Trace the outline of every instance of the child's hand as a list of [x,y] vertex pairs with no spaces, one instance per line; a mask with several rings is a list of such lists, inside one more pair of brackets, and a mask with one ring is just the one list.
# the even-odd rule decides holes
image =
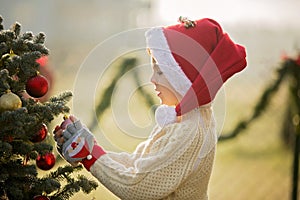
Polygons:
[[[101,148],[99,152],[93,152],[95,144],[97,145],[96,141],[92,133],[78,120],[74,116],[70,116],[68,121],[65,120],[59,127],[55,128],[54,132],[56,141],[58,146],[58,150],[66,160],[72,164],[73,163],[81,162],[83,160],[90,160],[93,158],[99,157],[105,153]],[[65,126],[65,129],[62,128]]]
[[63,132],[67,127],[70,124],[76,121],[78,119],[74,116],[72,115],[68,117],[64,117],[64,121],[59,125],[56,126],[53,132],[55,141],[57,142],[60,147],[65,141],[64,137],[63,136]]
[[66,130],[67,125],[68,125],[76,121],[77,120],[75,116],[71,115],[68,117],[64,117],[64,121],[61,123],[60,128],[64,130],[65,128]]

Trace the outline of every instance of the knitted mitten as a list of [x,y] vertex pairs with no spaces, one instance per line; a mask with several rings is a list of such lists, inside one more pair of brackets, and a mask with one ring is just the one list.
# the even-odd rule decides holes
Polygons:
[[101,155],[105,154],[105,152],[97,143],[92,133],[84,126],[82,124],[79,119],[75,122],[68,124],[66,128],[63,132],[64,141],[67,141],[62,144],[58,144],[58,148],[62,155],[68,162],[72,164],[80,162],[89,170],[91,166]]

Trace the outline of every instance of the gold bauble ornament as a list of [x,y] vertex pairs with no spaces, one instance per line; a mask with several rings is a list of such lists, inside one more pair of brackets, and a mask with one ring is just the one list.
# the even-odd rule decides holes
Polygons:
[[2,54],[1,61],[3,61],[7,59],[11,59],[15,56],[17,55],[11,50],[10,51],[10,52],[3,55]]
[[9,59],[10,60],[12,60],[13,57],[17,55],[12,51],[14,50],[10,50],[10,52],[3,55],[2,56],[0,60],[0,67],[3,66],[4,62]]
[[6,111],[12,111],[17,109],[21,107],[22,107],[22,102],[19,96],[13,93],[9,90],[8,89],[7,93],[3,94],[0,98],[0,110],[1,112]]

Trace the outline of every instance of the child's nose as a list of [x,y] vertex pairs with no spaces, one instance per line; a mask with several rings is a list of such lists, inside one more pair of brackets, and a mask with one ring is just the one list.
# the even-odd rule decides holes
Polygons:
[[154,75],[153,74],[150,80],[153,84],[156,84],[157,83]]

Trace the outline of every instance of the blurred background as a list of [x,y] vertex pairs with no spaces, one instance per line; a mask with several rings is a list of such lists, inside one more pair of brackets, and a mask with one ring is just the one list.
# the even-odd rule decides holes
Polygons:
[[[35,34],[43,31],[46,35],[46,44],[50,51],[49,61],[48,65],[53,75],[52,88],[53,94],[66,90],[79,91],[74,93],[74,101],[70,104],[72,111],[88,124],[92,124],[95,117],[94,110],[104,89],[108,85],[114,70],[113,66],[121,64],[118,60],[128,56],[138,58],[141,67],[140,76],[142,80],[149,79],[151,71],[147,63],[149,59],[145,49],[126,51],[121,56],[120,51],[135,42],[140,42],[140,37],[147,27],[176,24],[179,16],[186,16],[193,20],[206,17],[216,19],[235,41],[245,46],[247,50],[248,67],[240,74],[229,81],[226,85],[216,101],[216,116],[219,122],[219,131],[223,133],[229,133],[239,121],[249,116],[264,90],[274,79],[275,72],[281,65],[285,56],[295,57],[299,54],[300,42],[300,25],[299,14],[300,2],[296,0],[281,1],[277,0],[252,1],[238,0],[217,1],[189,0],[182,1],[172,0],[112,0],[108,1],[100,0],[81,1],[77,0],[27,1],[18,0],[10,1],[0,0],[0,14],[4,19],[4,25],[7,30],[16,20],[22,24],[22,32],[31,31]],[[239,136],[227,141],[219,142],[213,173],[209,188],[209,195],[211,200],[269,199],[276,200],[291,199],[292,181],[293,147],[285,142],[282,129],[284,118],[285,109],[288,103],[288,88],[285,81],[272,99],[268,108],[259,119],[254,122]],[[133,151],[136,145],[147,137],[147,134],[137,135],[141,128],[145,127],[149,128],[153,124],[150,118],[146,115],[139,116],[140,110],[146,108],[135,102],[135,88],[129,90],[131,97],[121,97],[128,91],[118,88],[114,95],[116,99],[112,107],[117,108],[116,112],[124,112],[128,114],[128,110],[132,110],[132,120],[145,119],[138,122],[137,129],[130,129],[134,135],[130,135],[122,133],[122,124],[115,125],[115,120],[112,109],[102,116],[101,122],[95,132],[100,144],[108,150],[119,151]],[[72,199],[118,199],[101,185],[97,190],[88,195],[80,194],[75,195]],[[131,30],[137,30],[138,35],[136,41],[121,42],[118,37]],[[97,68],[88,68],[88,59],[97,51],[99,58]],[[133,78],[129,75],[122,78],[120,85],[131,87],[129,81]],[[93,90],[93,97],[91,103],[81,91]],[[85,80],[91,79],[92,74],[97,78],[95,87],[88,82],[81,84]],[[151,93],[151,87],[148,80],[143,82],[145,89]],[[117,58],[104,62],[104,58],[115,54]],[[130,107],[127,102],[135,103],[136,107]],[[144,66],[148,66],[147,70],[143,70]]]

